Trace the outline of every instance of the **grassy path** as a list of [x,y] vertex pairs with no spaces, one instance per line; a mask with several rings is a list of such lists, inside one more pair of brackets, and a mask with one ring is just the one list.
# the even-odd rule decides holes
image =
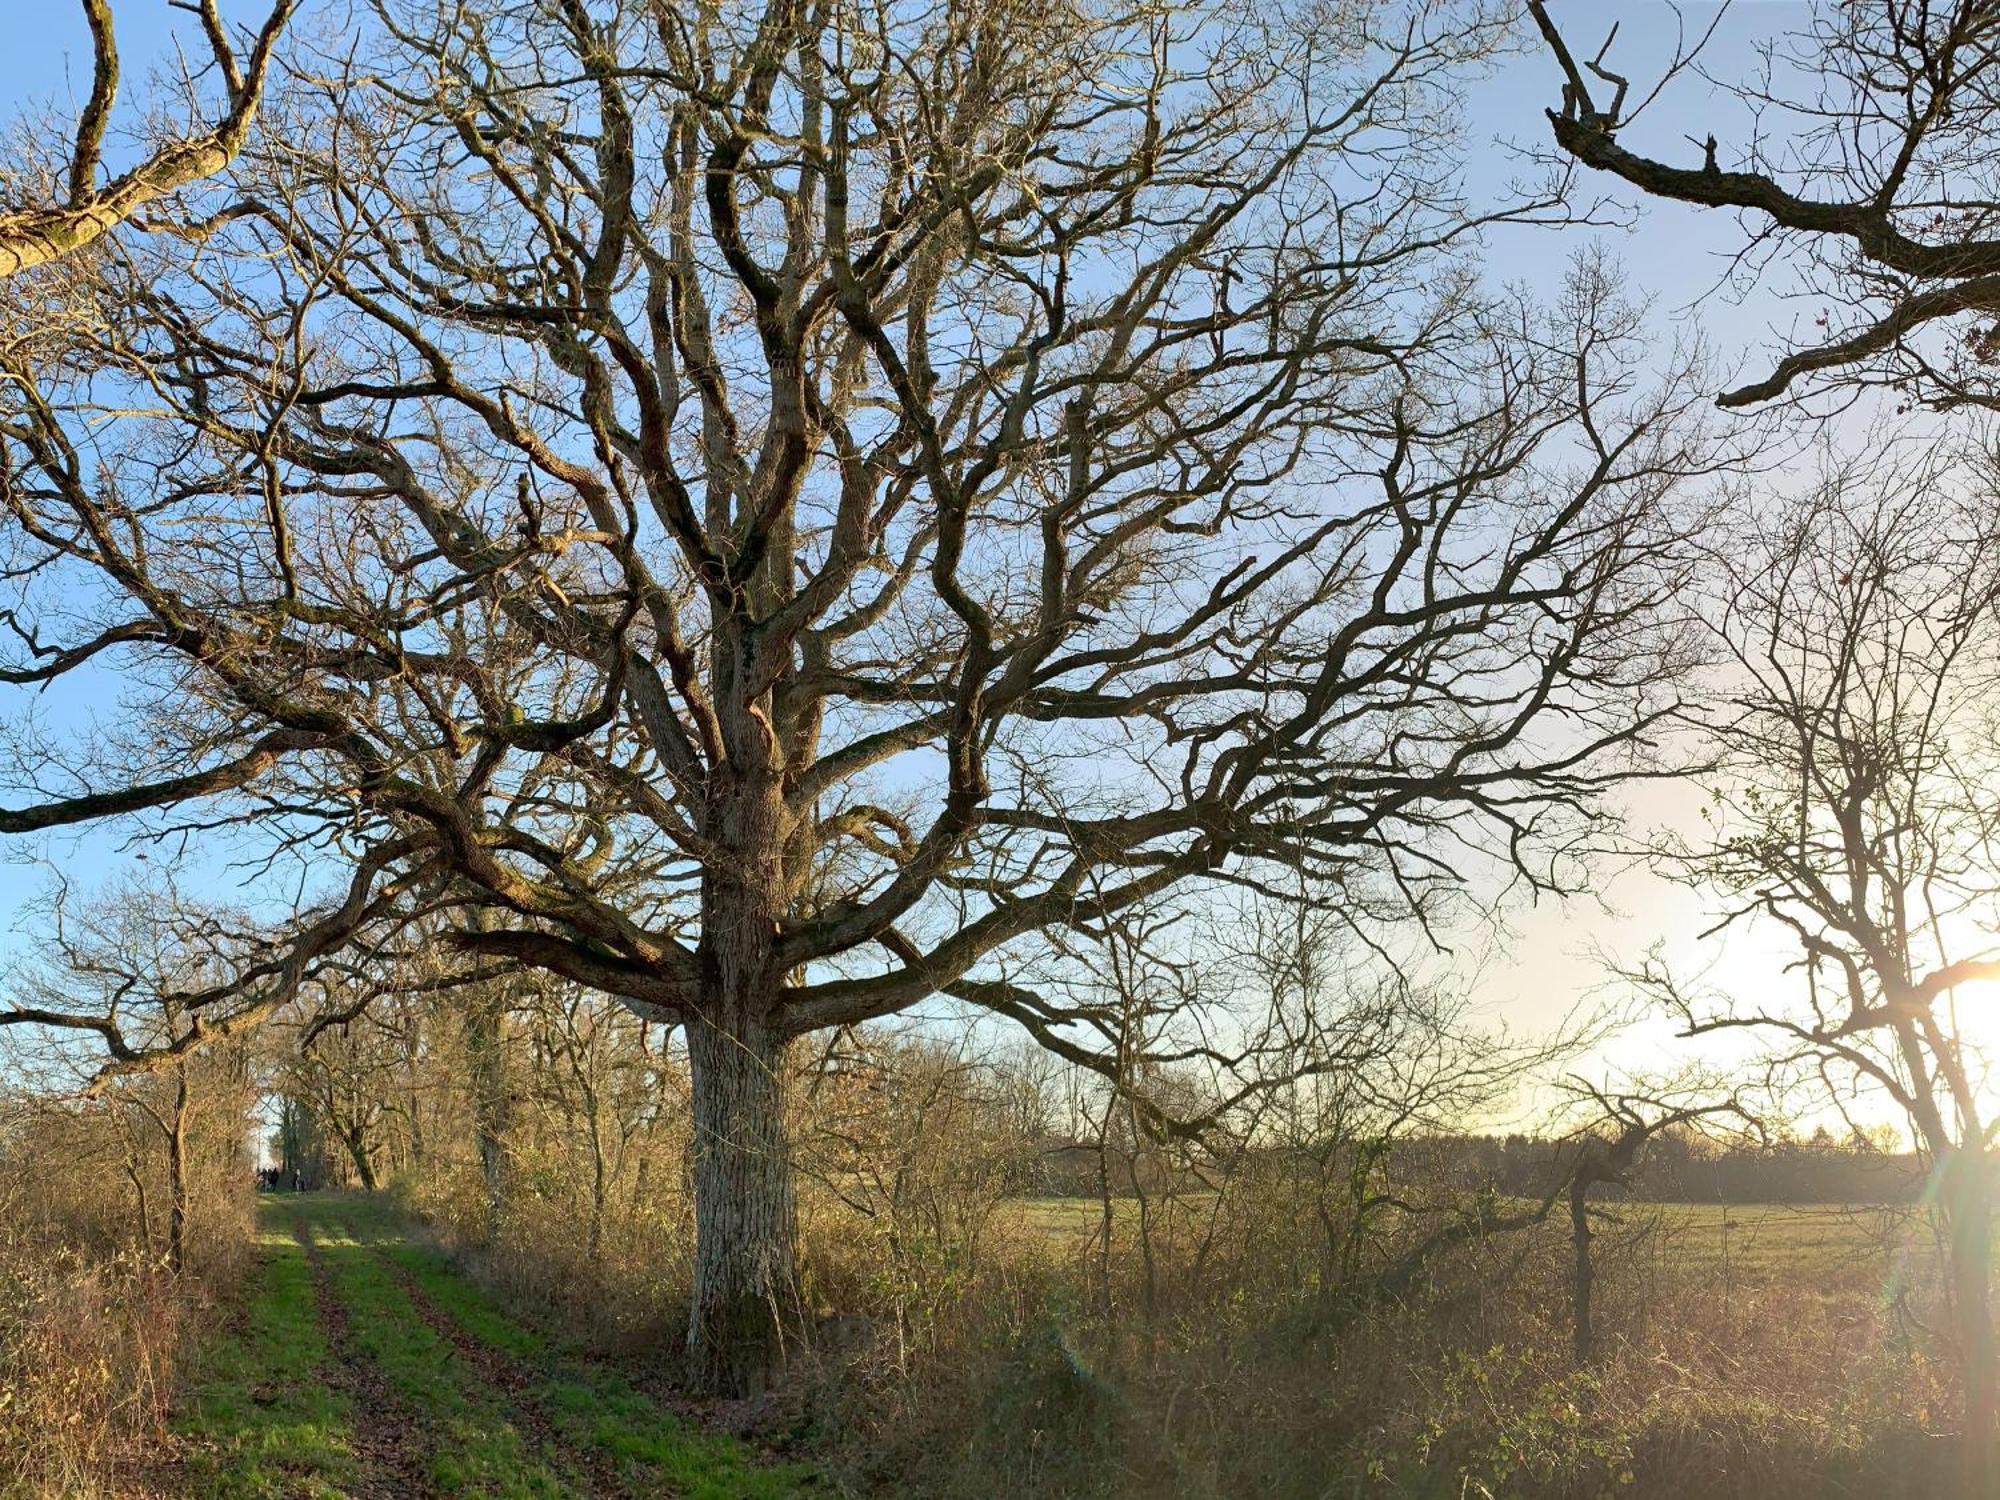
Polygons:
[[763,1466],[742,1443],[695,1429],[651,1400],[615,1370],[569,1352],[507,1315],[433,1249],[414,1240],[388,1205],[366,1197],[326,1194],[261,1200],[257,1274],[238,1322],[212,1341],[179,1418],[188,1443],[187,1492],[200,1496],[364,1500],[428,1496],[489,1497],[493,1500],[636,1500],[640,1497],[682,1497],[686,1500],[770,1500],[825,1492],[804,1469]]

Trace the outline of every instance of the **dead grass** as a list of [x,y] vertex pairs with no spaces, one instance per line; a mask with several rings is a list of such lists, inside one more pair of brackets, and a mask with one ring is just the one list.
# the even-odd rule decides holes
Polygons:
[[164,1436],[185,1315],[185,1297],[158,1263],[128,1252],[103,1261],[17,1244],[0,1245],[0,1493],[75,1497],[128,1492],[127,1477],[144,1468]]

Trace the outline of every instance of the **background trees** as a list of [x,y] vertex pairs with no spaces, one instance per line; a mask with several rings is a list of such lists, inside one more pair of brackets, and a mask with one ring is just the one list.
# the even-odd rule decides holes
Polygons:
[[1689,984],[1658,958],[1630,976],[1668,1005],[1690,1035],[1747,1034],[1767,1043],[1780,1080],[1821,1084],[1852,1120],[1892,1105],[1933,1167],[1947,1224],[1966,1384],[1969,1484],[1983,1486],[1994,1414],[1986,1052],[1991,998],[1979,983],[2000,975],[1990,944],[2000,900],[1996,871],[1993,739],[1996,678],[1996,532],[1988,491],[1959,489],[1978,455],[1932,449],[1919,458],[1890,447],[1886,460],[1837,466],[1800,502],[1747,516],[1706,571],[1718,590],[1711,620],[1730,655],[1714,686],[1712,730],[1720,750],[1700,834],[1662,847],[1661,868],[1719,903],[1716,934],[1763,933],[1772,965],[1798,982],[1732,994]]
[[[191,999],[214,990],[227,966],[223,921],[187,903],[170,886],[133,883],[87,902],[58,895],[46,912],[48,927],[39,950],[14,961],[5,972],[10,1004],[0,1014],[10,1067],[57,1095],[81,1094],[83,1113],[108,1113],[124,1150],[114,1176],[131,1186],[141,1244],[161,1244],[167,1265],[177,1274],[188,1266],[199,1182],[210,1189],[249,1172],[246,1132],[252,1085],[245,1039],[228,1028],[203,1036]],[[226,1241],[239,1227],[229,1222],[214,1231]]]

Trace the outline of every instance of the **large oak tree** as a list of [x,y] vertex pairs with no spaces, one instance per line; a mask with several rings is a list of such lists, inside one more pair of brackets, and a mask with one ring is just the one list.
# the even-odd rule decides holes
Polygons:
[[[1686,535],[1675,485],[1724,457],[1689,420],[1691,381],[1640,382],[1634,316],[1590,263],[1551,310],[1482,291],[1471,267],[1481,227],[1453,161],[1457,85],[1506,34],[1499,11],[1434,5],[1178,6],[495,0],[442,8],[382,0],[364,48],[312,59],[267,107],[270,132],[215,189],[218,226],[205,243],[117,238],[91,312],[16,350],[4,395],[15,683],[118,670],[132,711],[122,732],[24,757],[0,830],[18,833],[139,813],[185,828],[250,825],[341,863],[343,894],[216,1008],[270,1006],[340,944],[414,904],[444,915],[468,963],[537,965],[685,1030],[692,1075],[697,1239],[690,1344],[711,1385],[753,1388],[778,1361],[795,1302],[784,1061],[795,1040],[946,996],[1011,1020],[1073,1063],[1117,1072],[1121,1015],[1067,983],[1122,914],[1224,885],[1319,902],[1359,930],[1434,916],[1467,878],[1573,886],[1608,784],[1644,765],[1647,741],[1677,713]],[[1241,1063],[1222,1031],[1182,1051]]]

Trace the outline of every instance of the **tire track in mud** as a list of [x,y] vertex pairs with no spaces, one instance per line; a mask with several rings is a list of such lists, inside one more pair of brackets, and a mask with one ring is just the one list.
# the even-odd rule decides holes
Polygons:
[[347,1309],[332,1284],[331,1272],[302,1212],[289,1208],[290,1229],[308,1262],[318,1315],[335,1362],[326,1372],[329,1382],[347,1398],[352,1417],[349,1440],[360,1471],[352,1488],[353,1500],[414,1500],[439,1494],[431,1478],[429,1460],[433,1445],[426,1423],[402,1401],[373,1361],[355,1347]]
[[[423,1322],[450,1346],[476,1380],[503,1397],[521,1433],[565,1480],[583,1485],[590,1500],[633,1500],[639,1493],[625,1483],[613,1459],[566,1436],[536,1391],[547,1379],[546,1373],[472,1335],[432,1298],[412,1271],[373,1241],[366,1246],[393,1275]],[[647,1495],[666,1500],[666,1492],[650,1488]]]

